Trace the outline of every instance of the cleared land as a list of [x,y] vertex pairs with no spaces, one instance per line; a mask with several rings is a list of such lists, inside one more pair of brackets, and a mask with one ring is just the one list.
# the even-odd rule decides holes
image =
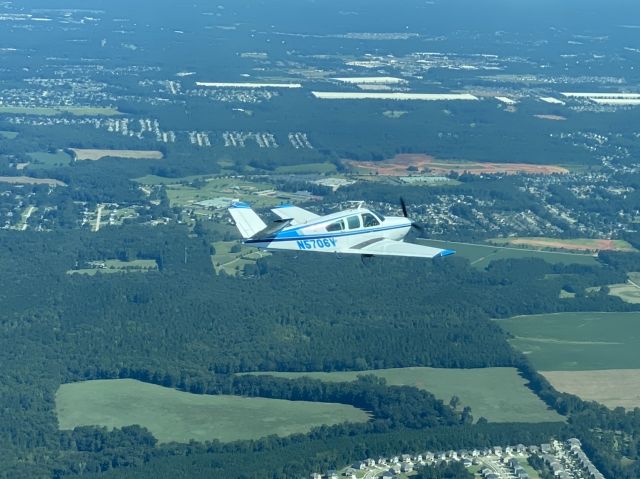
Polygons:
[[21,114],[28,115],[51,116],[55,116],[65,114],[70,114],[76,116],[89,116],[93,115],[102,116],[116,116],[121,114],[117,109],[105,107],[48,107],[20,107],[2,106],[0,109],[0,114]]
[[632,245],[625,241],[621,240],[593,239],[561,239],[541,237],[515,237],[513,238],[502,238],[492,239],[491,242],[497,244],[504,244],[528,246],[540,248],[561,249],[576,251],[591,251],[608,250],[612,251],[629,252],[636,251]]
[[0,137],[8,139],[13,139],[17,137],[18,135],[18,133],[17,132],[9,131],[1,131],[0,129]]
[[158,270],[158,263],[154,260],[134,260],[130,261],[110,260],[103,261],[96,261],[90,262],[90,268],[86,268],[67,271],[67,274],[75,274],[94,275],[98,273],[103,273],[107,274],[114,273],[146,272]]
[[510,341],[513,346],[527,355],[537,369],[544,371],[576,371],[618,369],[640,369],[640,312],[618,313],[586,312],[582,313],[563,313],[540,315],[520,316],[505,320],[498,320],[498,324],[514,336]]
[[424,101],[475,101],[480,100],[476,96],[469,94],[434,94],[412,93],[365,93],[343,92],[327,92],[311,91],[312,95],[316,98],[320,99],[335,100],[365,100],[370,99],[407,101],[413,100]]
[[628,303],[635,304],[640,304],[640,284],[636,281],[631,280],[630,278],[629,282],[621,284],[613,284],[608,286],[610,295],[619,297],[619,298]]
[[620,370],[576,371],[550,371],[542,373],[557,390],[577,395],[585,400],[596,401],[610,408],[621,407],[632,409],[640,406],[640,369],[625,369]]
[[146,150],[120,150],[98,149],[82,149],[72,148],[70,149],[74,154],[74,156],[77,161],[89,160],[87,161],[96,161],[106,157],[112,157],[130,159],[145,159],[158,160],[163,159],[163,155],[160,151]]
[[345,160],[346,164],[355,169],[365,172],[388,176],[405,176],[409,167],[421,171],[428,171],[433,174],[445,175],[452,171],[459,174],[466,173],[478,175],[485,174],[516,174],[520,173],[535,174],[568,174],[568,169],[559,166],[547,165],[536,165],[520,163],[502,163],[472,162],[453,160],[440,160],[428,155],[420,154],[400,154],[391,159],[377,162],[367,161]]
[[300,88],[303,86],[298,83],[256,83],[234,82],[196,82],[196,85],[201,87],[222,88],[287,88],[291,89],[296,88]]
[[391,385],[408,385],[429,391],[447,404],[453,395],[460,397],[462,407],[470,405],[475,420],[482,416],[493,422],[547,422],[564,420],[561,416],[551,410],[525,386],[525,381],[514,368],[452,369],[417,367],[387,369],[356,372],[306,373],[274,372],[257,374],[266,374],[280,377],[295,378],[305,376],[326,381],[343,382],[355,380],[358,375],[371,374],[384,378]]
[[41,152],[29,153],[29,156],[33,161],[29,163],[28,168],[31,169],[36,169],[56,167],[66,166],[71,163],[71,157],[62,150],[58,150],[54,153],[46,152]]
[[[217,253],[211,257],[214,269],[218,274],[222,271],[231,276],[236,276],[242,273],[246,265],[253,264],[259,259],[271,255],[261,250],[243,245],[236,241],[225,242],[225,241],[212,243]],[[235,246],[240,246],[240,251],[234,253],[230,250]]]
[[422,239],[418,238],[419,243],[439,248],[455,250],[457,255],[466,258],[470,261],[471,265],[477,268],[486,268],[492,261],[502,259],[512,259],[533,257],[542,259],[550,263],[597,265],[599,264],[597,258],[591,255],[559,252],[544,251],[528,249],[475,244]]
[[52,186],[66,186],[66,184],[61,181],[55,179],[41,178],[35,178],[23,176],[0,176],[0,182],[15,184],[46,184]]
[[224,442],[246,439],[254,439],[274,434],[282,436],[306,432],[323,424],[332,425],[344,422],[366,422],[369,416],[363,411],[348,405],[227,396],[196,395],[128,379],[113,380],[97,380],[61,385],[56,394],[56,409],[60,429],[66,430],[83,425],[96,425],[111,428],[137,424],[148,428],[160,442],[187,442],[191,440],[202,441],[217,439]]

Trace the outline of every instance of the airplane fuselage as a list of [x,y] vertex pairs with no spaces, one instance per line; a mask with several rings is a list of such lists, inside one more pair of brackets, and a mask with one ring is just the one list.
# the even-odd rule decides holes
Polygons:
[[411,221],[404,217],[383,217],[366,209],[344,211],[331,215],[325,216],[306,224],[285,227],[272,235],[244,240],[246,244],[265,249],[329,252],[338,252],[345,249],[356,248],[360,245],[366,245],[368,241],[373,241],[382,238],[401,241],[411,228]]

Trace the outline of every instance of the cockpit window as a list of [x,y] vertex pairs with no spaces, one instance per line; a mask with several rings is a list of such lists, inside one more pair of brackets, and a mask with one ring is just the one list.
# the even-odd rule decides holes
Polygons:
[[383,215],[378,211],[373,210],[372,213],[381,221],[379,222],[384,222],[385,218],[384,215]]
[[380,223],[375,217],[373,214],[369,213],[364,213],[363,215],[362,213],[363,225],[365,227],[371,227],[378,226]]
[[329,232],[341,231],[345,229],[343,220],[341,220],[343,219],[336,221],[327,225],[326,230]]
[[355,229],[360,228],[360,217],[357,215],[353,215],[355,216],[350,216],[347,218],[347,222],[349,229]]

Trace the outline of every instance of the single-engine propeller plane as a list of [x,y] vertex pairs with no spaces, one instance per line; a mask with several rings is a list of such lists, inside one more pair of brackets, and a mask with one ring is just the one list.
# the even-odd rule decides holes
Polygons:
[[246,244],[251,246],[269,250],[283,250],[328,252],[342,254],[359,254],[364,257],[375,256],[400,256],[426,258],[442,257],[454,254],[454,250],[442,249],[404,242],[403,239],[412,227],[422,231],[422,226],[408,219],[406,203],[401,199],[403,217],[386,217],[359,204],[356,208],[322,216],[293,205],[282,205],[270,210],[280,218],[270,228],[247,203],[235,202],[229,209],[231,215]]

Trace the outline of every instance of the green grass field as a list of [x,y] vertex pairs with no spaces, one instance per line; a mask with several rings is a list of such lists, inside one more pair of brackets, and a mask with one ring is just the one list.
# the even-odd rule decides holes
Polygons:
[[4,131],[0,130],[0,136],[1,138],[10,139],[15,139],[18,135],[18,133],[17,132],[9,131]]
[[540,315],[521,316],[505,320],[498,320],[498,324],[516,337],[510,341],[512,345],[526,354],[537,368],[544,371],[572,371],[614,369],[640,369],[640,312],[622,313],[597,313],[564,313]]
[[306,432],[313,428],[324,424],[331,425],[346,422],[366,422],[369,416],[363,411],[348,405],[227,396],[196,395],[129,379],[97,380],[61,385],[56,394],[56,410],[60,429],[66,430],[83,425],[96,425],[111,428],[137,424],[148,428],[160,442],[187,442],[191,440],[201,441],[217,439],[224,442],[246,439],[254,439],[274,434],[282,436]]
[[418,241],[422,244],[439,248],[450,249],[455,250],[457,255],[468,259],[473,266],[480,269],[486,268],[492,261],[501,259],[524,258],[539,258],[553,264],[561,263],[566,264],[574,264],[595,265],[599,264],[597,258],[589,254],[582,254],[558,252],[543,251],[528,249],[487,245],[452,242],[448,242],[436,240],[427,240],[418,238]]
[[22,107],[0,106],[0,114],[19,114],[45,116],[55,116],[65,114],[70,114],[76,116],[89,116],[93,115],[104,116],[116,116],[121,114],[117,109],[104,107],[35,107]]
[[[236,276],[243,271],[245,265],[250,264],[255,264],[256,260],[271,254],[258,249],[245,246],[237,241],[233,241],[227,242],[222,241],[213,243],[216,253],[211,258],[216,274],[223,270],[227,275]],[[234,245],[239,245],[241,249],[236,254],[230,251]]]
[[41,152],[29,153],[29,157],[31,157],[33,161],[29,165],[29,169],[47,168],[65,166],[69,165],[73,159],[62,150],[59,150],[55,153]]
[[520,245],[521,247],[558,249],[573,250],[577,251],[588,250],[594,251],[603,250],[625,251],[630,252],[637,251],[631,244],[623,240],[606,240],[587,238],[565,239],[561,239],[545,237],[513,237],[511,238],[496,238],[489,240],[492,244],[503,245]]
[[281,174],[315,174],[336,173],[336,166],[332,163],[328,163],[314,163],[294,165],[276,167],[275,172]]
[[476,420],[482,416],[493,422],[541,422],[562,421],[563,417],[551,410],[525,386],[525,381],[514,368],[453,369],[418,367],[387,369],[357,372],[271,373],[257,373],[292,378],[305,376],[328,381],[351,381],[363,374],[374,374],[385,379],[389,385],[407,385],[427,390],[447,404],[453,395],[459,396],[462,406],[471,406],[473,415]]
[[104,274],[117,273],[143,272],[156,271],[158,270],[158,263],[154,260],[134,260],[130,261],[110,260],[103,261],[95,261],[90,264],[94,267],[67,271],[67,274],[81,274],[93,276],[98,273]]

